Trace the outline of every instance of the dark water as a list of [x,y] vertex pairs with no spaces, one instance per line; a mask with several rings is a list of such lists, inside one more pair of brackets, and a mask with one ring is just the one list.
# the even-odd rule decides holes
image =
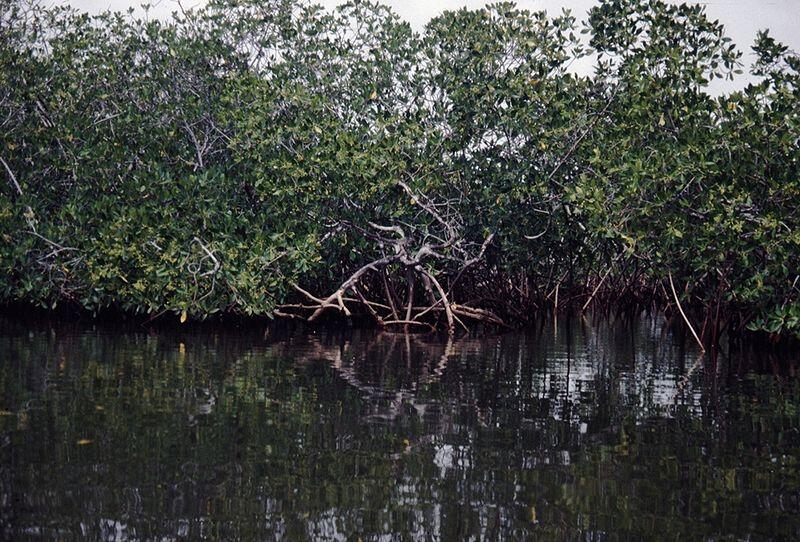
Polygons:
[[454,340],[364,332],[291,333],[209,329],[153,333],[86,326],[33,326],[0,320],[0,537],[12,539],[218,539],[269,540],[650,539],[797,539],[800,535],[800,388],[792,376],[797,358],[764,354],[754,372],[740,355],[699,361],[697,352],[682,346],[656,320],[627,324],[573,322],[525,334]]

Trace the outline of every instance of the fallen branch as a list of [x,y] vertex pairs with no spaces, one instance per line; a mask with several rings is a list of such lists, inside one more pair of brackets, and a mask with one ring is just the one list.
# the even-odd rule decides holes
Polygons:
[[479,321],[483,321],[492,324],[508,328],[509,326],[499,317],[490,311],[466,306],[453,304],[451,308],[455,314],[471,318]]
[[407,325],[414,325],[423,326],[427,327],[433,331],[436,328],[430,324],[426,322],[417,321],[413,320],[389,320],[384,322],[385,325],[400,325],[398,324]]

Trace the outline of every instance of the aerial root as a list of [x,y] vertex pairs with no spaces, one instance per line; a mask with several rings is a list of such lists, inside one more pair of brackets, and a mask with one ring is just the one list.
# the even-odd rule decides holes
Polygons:
[[[467,331],[466,319],[494,326],[509,327],[499,316],[488,310],[455,303],[451,301],[450,296],[436,276],[420,266],[411,266],[404,279],[407,297],[403,318],[399,316],[397,306],[391,297],[393,290],[385,272],[388,265],[397,261],[392,258],[382,258],[364,266],[352,274],[333,292],[325,297],[315,295],[295,284],[294,289],[305,298],[305,302],[279,305],[273,315],[278,317],[313,322],[328,310],[335,310],[347,317],[353,317],[352,309],[359,307],[381,328],[400,326],[407,330],[411,327],[426,328],[431,331],[444,330],[450,335],[455,334],[456,324]],[[414,305],[415,281],[422,282],[426,290],[430,289],[429,305]],[[380,301],[369,300],[369,282],[363,281],[371,273],[380,275],[380,292],[373,293]],[[385,300],[379,296],[386,296]]]

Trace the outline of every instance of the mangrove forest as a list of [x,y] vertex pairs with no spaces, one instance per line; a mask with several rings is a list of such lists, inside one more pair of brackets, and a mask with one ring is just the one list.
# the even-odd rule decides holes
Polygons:
[[[708,18],[701,6],[652,0],[616,0],[599,3],[585,16],[528,11],[506,3],[442,13],[419,33],[379,2],[349,1],[331,12],[301,0],[213,0],[199,10],[178,10],[169,20],[114,11],[91,16],[68,7],[48,7],[25,0],[0,0],[0,292],[4,304],[117,312],[149,318],[203,319],[215,314],[259,315],[312,321],[338,315],[398,330],[453,332],[479,324],[499,328],[522,326],[544,312],[661,310],[688,324],[699,342],[713,341],[721,334],[757,330],[776,335],[800,334],[800,58],[765,31],[754,37],[749,67],[721,24]],[[708,90],[716,79],[734,79],[747,69],[753,77],[743,90],[720,94]],[[589,74],[571,69],[577,60],[592,62]]]
[[735,44],[710,6],[669,0],[597,0],[587,11],[531,10],[507,1],[440,12],[422,26],[375,0],[324,0],[214,0],[188,5],[90,13],[56,0],[0,0],[0,540],[118,541],[255,540],[386,542],[427,541],[800,540],[800,56],[766,28]]

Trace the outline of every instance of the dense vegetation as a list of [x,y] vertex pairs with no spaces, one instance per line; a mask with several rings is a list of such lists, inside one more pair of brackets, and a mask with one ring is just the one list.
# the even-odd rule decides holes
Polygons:
[[[800,58],[764,32],[755,41],[754,81],[742,91],[719,96],[709,91],[710,81],[740,73],[742,55],[701,7],[650,0],[613,0],[594,7],[582,23],[567,13],[554,17],[501,3],[486,8],[443,13],[418,34],[384,5],[352,0],[331,13],[298,0],[213,0],[205,9],[177,14],[169,22],[113,12],[94,17],[65,8],[45,8],[19,0],[0,0],[0,167],[5,177],[0,189],[0,299],[43,305],[74,304],[93,311],[113,307],[127,312],[204,317],[217,311],[313,319],[326,310],[369,315],[381,324],[452,329],[469,319],[502,325],[526,322],[536,310],[617,306],[685,312],[705,341],[724,328],[800,333],[800,151]],[[594,62],[592,75],[575,75],[575,60]]]

